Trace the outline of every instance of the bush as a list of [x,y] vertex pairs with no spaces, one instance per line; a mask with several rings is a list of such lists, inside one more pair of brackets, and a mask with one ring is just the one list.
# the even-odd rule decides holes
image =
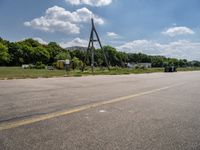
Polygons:
[[79,59],[76,57],[74,57],[71,61],[72,68],[73,70],[76,69],[81,69],[83,66],[83,62]]
[[136,64],[135,69],[143,69],[144,71],[145,67],[142,65],[137,65]]
[[34,69],[35,67],[35,65],[31,64],[29,64],[29,69]]
[[36,62],[35,67],[35,69],[45,69],[47,67],[41,62]]

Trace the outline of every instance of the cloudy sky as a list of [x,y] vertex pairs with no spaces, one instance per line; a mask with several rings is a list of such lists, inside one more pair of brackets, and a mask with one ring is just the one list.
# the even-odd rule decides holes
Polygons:
[[57,41],[62,47],[79,46],[86,46],[90,30],[90,18],[94,16],[95,23],[103,44],[113,46],[122,51],[131,52],[141,52],[153,55],[162,55],[170,57],[185,58],[191,60],[200,60],[200,0],[0,0],[0,36],[5,39],[13,41],[18,41],[29,37],[36,39],[42,43],[47,43],[51,41]]

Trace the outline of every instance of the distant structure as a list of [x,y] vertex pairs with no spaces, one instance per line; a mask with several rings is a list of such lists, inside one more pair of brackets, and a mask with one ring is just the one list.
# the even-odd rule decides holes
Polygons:
[[134,69],[138,67],[147,68],[152,68],[152,64],[150,63],[139,63],[131,62],[133,63],[128,63],[127,66],[129,68],[133,68]]
[[67,50],[72,51],[76,50],[83,51],[87,51],[87,47],[77,46],[74,46],[65,48]]
[[[88,58],[89,54],[91,54],[91,62],[92,72],[94,72],[94,62],[95,64],[94,55],[95,55],[94,52],[95,49],[94,44],[95,42],[99,42],[98,43],[100,47],[103,51],[104,58],[108,69],[110,70],[107,57],[106,56],[105,51],[102,46],[101,42],[95,27],[93,18],[91,19],[92,25],[92,27],[90,35],[89,42],[87,50],[87,54],[85,58],[85,64]],[[94,36],[96,35],[96,40]],[[83,69],[84,71],[84,66]]]

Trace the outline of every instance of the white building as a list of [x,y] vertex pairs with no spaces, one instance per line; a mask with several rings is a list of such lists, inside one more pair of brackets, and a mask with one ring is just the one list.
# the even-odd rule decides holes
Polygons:
[[150,63],[138,63],[132,62],[134,63],[128,63],[127,66],[129,68],[144,67],[142,68],[152,68],[152,64]]

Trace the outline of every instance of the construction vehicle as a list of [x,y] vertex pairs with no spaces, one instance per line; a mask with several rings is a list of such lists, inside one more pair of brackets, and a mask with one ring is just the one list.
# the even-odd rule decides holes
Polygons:
[[176,67],[174,66],[165,66],[165,72],[177,72]]

